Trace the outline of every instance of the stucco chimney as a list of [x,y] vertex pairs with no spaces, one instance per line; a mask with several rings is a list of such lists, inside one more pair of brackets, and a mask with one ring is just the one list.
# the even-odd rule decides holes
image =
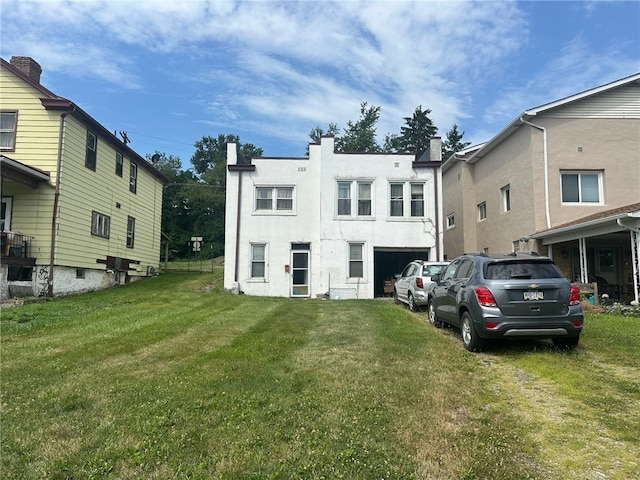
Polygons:
[[34,81],[39,84],[42,70],[40,65],[34,60],[30,57],[18,56],[12,56],[10,59],[10,64],[17,68],[30,77]]
[[442,161],[442,142],[441,137],[435,136],[430,139],[430,148],[429,157],[430,161]]

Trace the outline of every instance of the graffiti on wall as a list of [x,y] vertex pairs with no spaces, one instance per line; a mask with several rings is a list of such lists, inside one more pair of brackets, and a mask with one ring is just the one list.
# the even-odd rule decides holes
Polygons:
[[41,297],[45,297],[48,295],[49,275],[49,266],[43,266],[39,268],[37,273],[36,284],[36,296]]

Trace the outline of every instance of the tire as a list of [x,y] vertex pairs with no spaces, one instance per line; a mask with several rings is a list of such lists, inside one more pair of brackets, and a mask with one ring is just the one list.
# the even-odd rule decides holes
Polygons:
[[433,305],[433,300],[430,300],[427,307],[428,311],[428,319],[430,324],[436,328],[440,328],[444,325],[441,323],[443,322],[438,319],[435,307],[434,303]]
[[553,338],[552,340],[555,346],[560,349],[565,350],[572,350],[576,348],[579,342],[579,336],[577,337],[573,337]]
[[471,352],[478,352],[482,350],[483,340],[478,336],[474,326],[472,318],[468,311],[464,313],[461,320],[461,332],[462,342],[465,349]]
[[411,293],[408,293],[408,306],[410,311],[414,312],[418,312],[419,310],[419,308],[415,302],[414,297]]

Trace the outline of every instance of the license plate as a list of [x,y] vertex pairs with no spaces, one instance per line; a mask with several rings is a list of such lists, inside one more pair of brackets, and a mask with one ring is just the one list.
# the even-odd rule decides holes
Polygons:
[[524,300],[543,300],[544,298],[544,292],[542,291],[524,291],[523,294],[524,296]]

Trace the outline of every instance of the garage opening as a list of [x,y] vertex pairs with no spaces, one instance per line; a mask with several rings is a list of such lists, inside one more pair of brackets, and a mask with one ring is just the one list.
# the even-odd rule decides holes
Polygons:
[[407,264],[416,259],[425,260],[430,260],[430,248],[418,249],[402,249],[394,248],[374,247],[374,293],[375,297],[381,297],[385,296],[385,281],[392,280],[395,274],[401,272]]

